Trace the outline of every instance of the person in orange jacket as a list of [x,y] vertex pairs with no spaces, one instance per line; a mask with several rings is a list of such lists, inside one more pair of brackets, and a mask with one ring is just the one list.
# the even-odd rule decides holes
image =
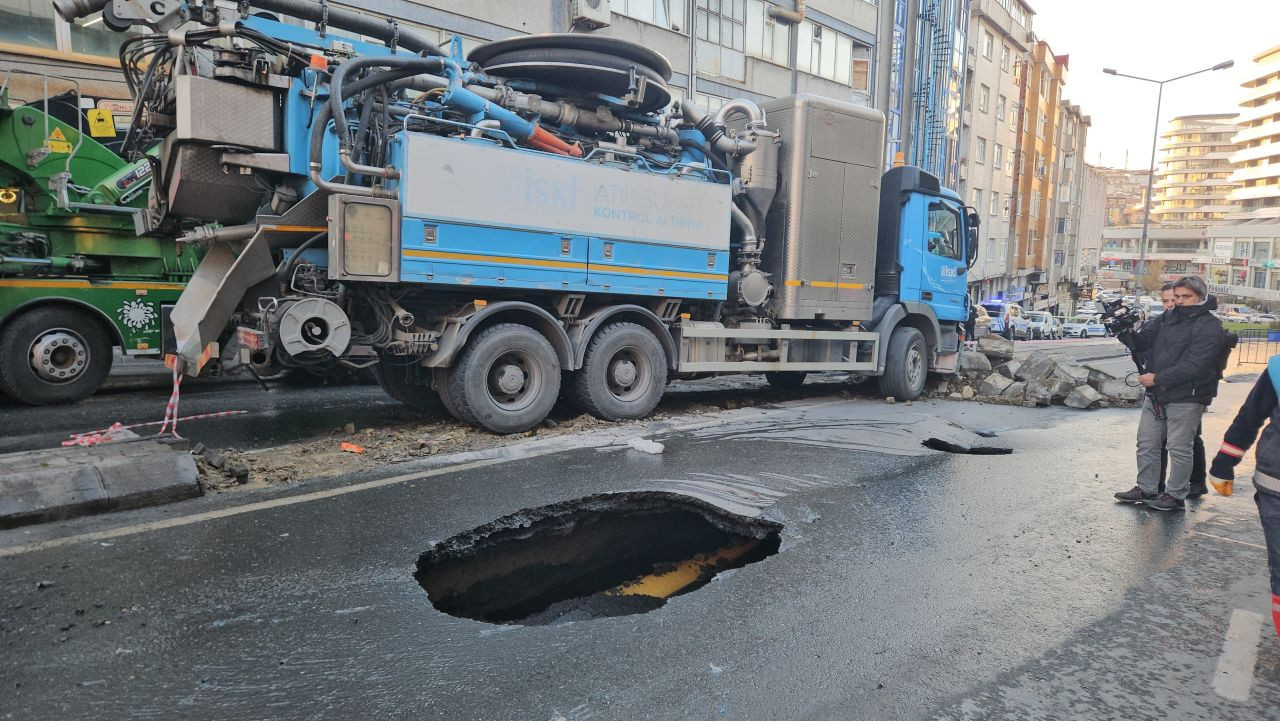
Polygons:
[[1210,468],[1210,483],[1218,493],[1228,496],[1232,494],[1236,467],[1257,437],[1259,428],[1269,419],[1259,439],[1255,454],[1256,466],[1253,478],[1255,496],[1266,541],[1270,574],[1272,620],[1276,631],[1280,635],[1280,399],[1280,354],[1269,359],[1267,370],[1262,373],[1225,434],[1223,443]]

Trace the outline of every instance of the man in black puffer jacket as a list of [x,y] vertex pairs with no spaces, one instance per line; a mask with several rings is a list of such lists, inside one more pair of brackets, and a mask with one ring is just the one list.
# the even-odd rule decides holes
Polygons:
[[[1219,359],[1226,340],[1221,324],[1205,304],[1208,294],[1204,282],[1197,277],[1185,276],[1174,283],[1174,308],[1166,313],[1158,323],[1150,324],[1128,339],[1130,345],[1146,356],[1149,371],[1137,379],[1149,392],[1143,406],[1137,437],[1137,485],[1130,490],[1114,494],[1118,500],[1145,504],[1149,509],[1167,511],[1184,509],[1193,463],[1192,445],[1204,411],[1217,393]],[[1161,475],[1161,446],[1168,448],[1169,472],[1164,493],[1157,493]]]

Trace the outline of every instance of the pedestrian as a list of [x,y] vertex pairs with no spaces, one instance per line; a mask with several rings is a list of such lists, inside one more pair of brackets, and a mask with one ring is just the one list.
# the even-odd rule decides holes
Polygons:
[[1270,357],[1267,368],[1259,378],[1225,434],[1222,445],[1212,464],[1211,473],[1215,490],[1228,497],[1232,493],[1236,466],[1253,443],[1262,424],[1270,419],[1259,440],[1255,454],[1254,498],[1258,508],[1266,542],[1270,574],[1271,608],[1274,628],[1280,635],[1280,426],[1280,403],[1277,399],[1280,386],[1280,355]]
[[[1173,284],[1174,306],[1156,323],[1128,335],[1128,344],[1145,357],[1147,368],[1138,378],[1139,384],[1148,389],[1143,405],[1137,435],[1137,483],[1132,489],[1114,494],[1117,500],[1134,503],[1145,503],[1148,509],[1163,511],[1183,510],[1190,490],[1194,437],[1204,411],[1217,392],[1220,356],[1225,345],[1225,334],[1220,323],[1207,306],[1208,294],[1206,284],[1198,277],[1184,276]],[[1165,490],[1160,492],[1162,446],[1166,447],[1169,455],[1169,470]]]
[[[1198,499],[1207,494],[1206,475],[1206,453],[1202,435],[1202,426],[1197,426],[1193,447],[1193,455],[1192,468],[1187,499]],[[1163,283],[1160,289],[1160,298],[1165,314],[1175,306],[1173,292],[1173,281]],[[1165,490],[1168,465],[1167,446],[1162,443],[1160,481],[1157,492],[1162,494]],[[1206,307],[1211,311],[1216,309],[1216,299],[1211,295],[1206,302]],[[1146,321],[1147,324],[1158,324],[1163,315],[1159,315]]]

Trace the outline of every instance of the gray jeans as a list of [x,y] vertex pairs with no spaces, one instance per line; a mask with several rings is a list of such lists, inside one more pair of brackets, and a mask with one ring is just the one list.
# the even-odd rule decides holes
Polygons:
[[1193,443],[1206,406],[1193,402],[1176,403],[1162,405],[1165,417],[1162,421],[1154,413],[1151,400],[1147,398],[1143,404],[1137,437],[1137,484],[1144,492],[1157,493],[1162,474],[1161,451],[1163,446],[1167,447],[1169,459],[1169,472],[1166,484],[1166,493],[1179,499],[1185,499],[1188,493],[1193,463]]

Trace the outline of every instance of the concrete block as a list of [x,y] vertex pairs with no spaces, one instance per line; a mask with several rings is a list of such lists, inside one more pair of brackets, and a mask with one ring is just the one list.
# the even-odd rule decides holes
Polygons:
[[1016,404],[1020,404],[1024,401],[1027,384],[1026,382],[1019,381],[1010,384],[1000,395],[1011,403]]
[[1057,366],[1056,361],[1042,352],[1034,352],[1022,361],[1016,373],[1016,379],[1021,381],[1042,380],[1052,377]]
[[1129,402],[1142,401],[1146,389],[1140,386],[1131,386],[1122,380],[1102,380],[1096,388],[1102,395],[1114,400]]
[[1025,400],[1039,406],[1046,406],[1050,405],[1053,399],[1053,392],[1051,386],[1056,382],[1045,380],[1034,380],[1027,381],[1025,393]]
[[1016,379],[1018,371],[1021,365],[1021,360],[1013,359],[994,367],[994,371],[1003,375],[1011,379]]
[[978,352],[993,360],[998,359],[1003,361],[1012,359],[1014,356],[1014,343],[1002,337],[994,335],[988,335],[978,340],[977,345]]
[[1090,386],[1086,385],[1079,385],[1074,388],[1064,401],[1064,404],[1070,407],[1081,409],[1086,409],[1092,407],[1097,403],[1103,399],[1103,396]]
[[1087,384],[1089,379],[1089,369],[1072,361],[1065,360],[1058,363],[1053,376],[1069,383],[1074,387],[1077,386]]
[[992,370],[992,365],[986,356],[981,353],[973,351],[961,351],[959,359],[959,368],[961,372],[967,374],[984,375]]
[[97,446],[62,448],[0,455],[0,528],[68,518],[99,512],[171,502],[199,495],[198,470],[189,452],[168,447],[150,440],[137,440]]
[[997,373],[992,373],[985,378],[978,390],[978,395],[985,396],[999,396],[1013,383],[1012,379]]

